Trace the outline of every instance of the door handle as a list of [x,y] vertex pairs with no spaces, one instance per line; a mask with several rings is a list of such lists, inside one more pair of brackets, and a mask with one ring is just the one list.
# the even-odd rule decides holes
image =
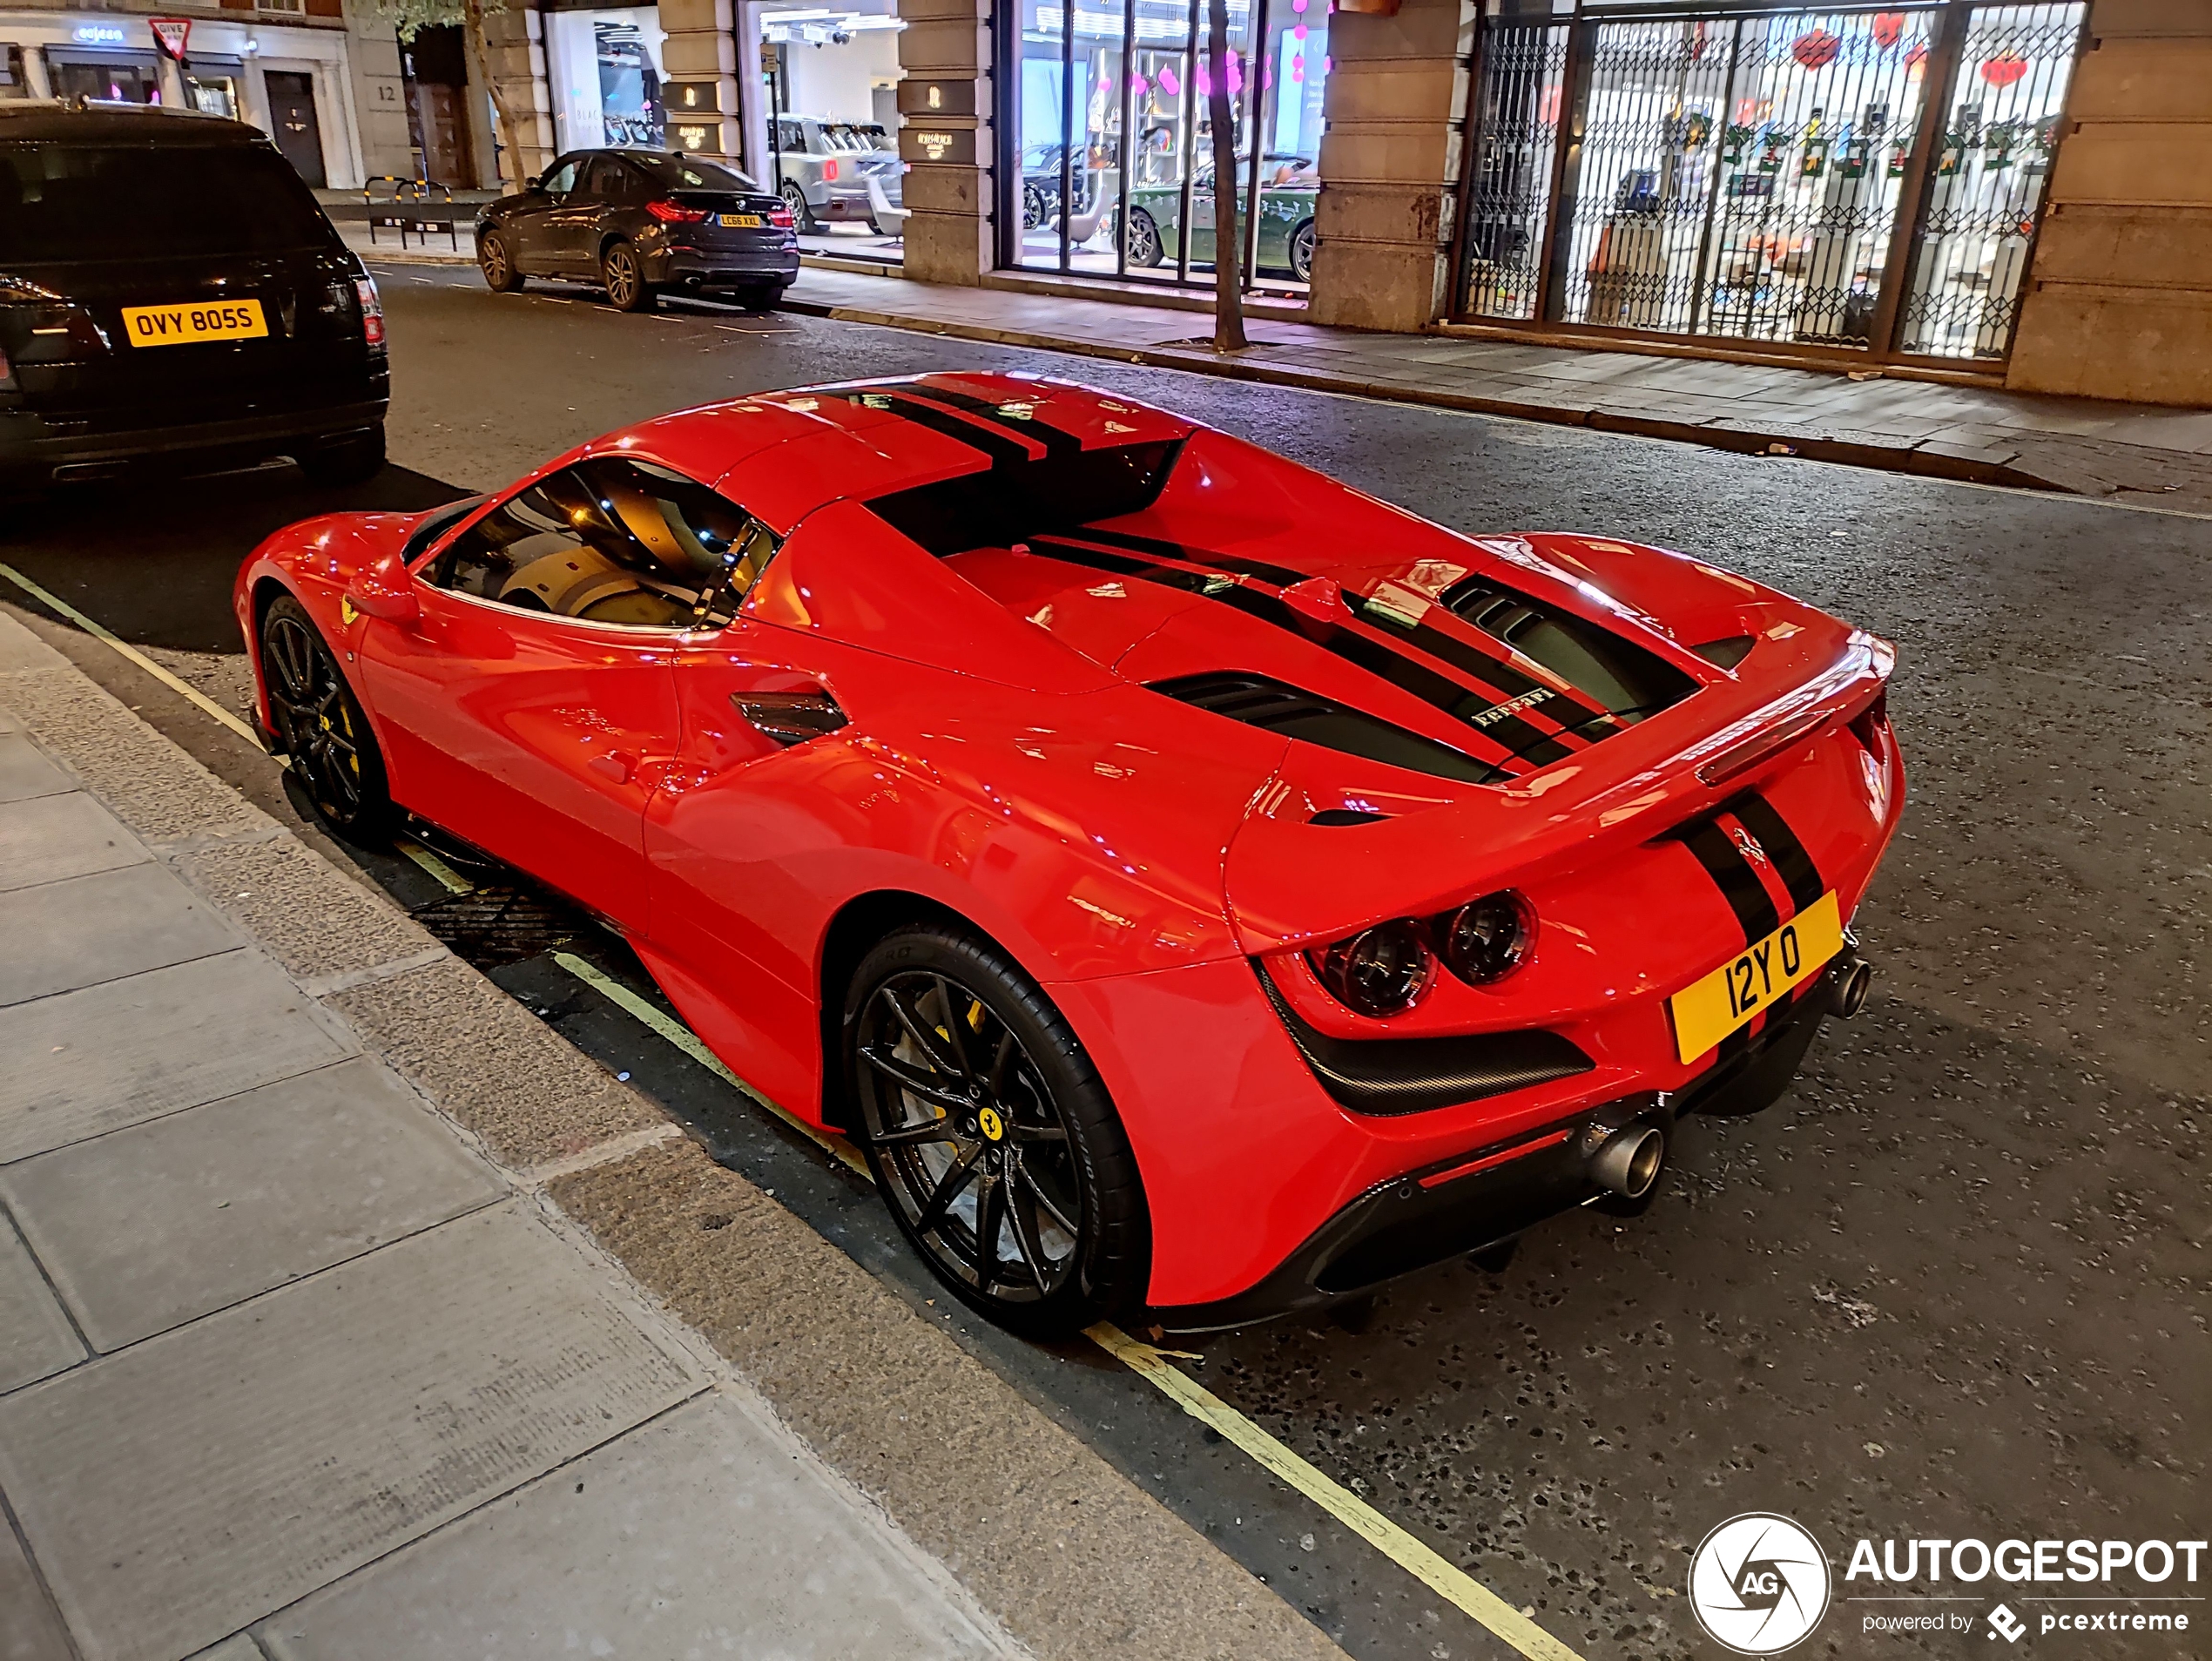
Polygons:
[[630,782],[637,766],[637,757],[624,752],[616,751],[590,758],[586,764],[590,770],[615,784],[621,785]]

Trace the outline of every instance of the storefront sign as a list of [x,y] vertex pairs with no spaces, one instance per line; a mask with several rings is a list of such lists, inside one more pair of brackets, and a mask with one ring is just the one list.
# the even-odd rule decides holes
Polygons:
[[671,118],[666,126],[671,147],[680,152],[718,154],[722,152],[719,121],[690,122]]
[[976,159],[975,131],[971,128],[941,128],[911,125],[903,127],[900,135],[901,155],[909,161],[973,166]]
[[664,106],[669,119],[674,120],[695,115],[721,114],[720,95],[721,83],[718,80],[671,81],[663,84]]
[[125,30],[119,25],[86,24],[76,26],[71,32],[71,39],[78,44],[97,46],[110,45],[119,46],[126,44]]
[[975,111],[975,83],[972,78],[950,81],[925,80],[909,77],[898,84],[898,109],[901,114],[926,118],[943,116],[973,116]]

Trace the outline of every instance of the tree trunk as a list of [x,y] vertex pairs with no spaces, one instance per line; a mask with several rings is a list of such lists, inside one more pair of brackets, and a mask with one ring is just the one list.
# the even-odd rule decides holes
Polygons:
[[1217,309],[1216,347],[1218,351],[1241,350],[1246,344],[1242,304],[1241,259],[1243,251],[1237,206],[1238,169],[1228,68],[1231,61],[1227,0],[1209,0],[1209,111],[1212,133]]
[[[527,176],[526,160],[521,142],[519,130],[501,80],[494,68],[484,24],[486,8],[483,0],[463,0],[463,15],[470,42],[483,72],[492,100],[501,143],[514,168],[512,188],[519,192]],[[524,48],[528,50],[527,16],[524,22]]]

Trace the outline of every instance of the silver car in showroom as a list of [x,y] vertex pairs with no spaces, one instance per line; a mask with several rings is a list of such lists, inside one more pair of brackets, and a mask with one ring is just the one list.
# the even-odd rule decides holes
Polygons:
[[802,233],[826,222],[864,222],[880,234],[896,234],[898,223],[887,222],[882,209],[902,207],[902,166],[893,139],[881,125],[835,120],[822,117],[786,114],[776,117],[778,186]]

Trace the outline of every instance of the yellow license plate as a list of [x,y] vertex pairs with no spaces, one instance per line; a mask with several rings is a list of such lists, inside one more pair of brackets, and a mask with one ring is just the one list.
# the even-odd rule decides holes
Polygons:
[[201,341],[266,337],[269,334],[260,303],[256,299],[123,308],[122,316],[128,336],[134,346],[149,347]]
[[748,213],[724,213],[719,216],[719,224],[725,228],[760,228],[765,224],[761,215]]
[[1796,917],[1669,1000],[1680,1059],[1686,1063],[1711,1051],[1720,1042],[1804,982],[1817,975],[1843,949],[1842,925],[1836,895],[1831,890]]

